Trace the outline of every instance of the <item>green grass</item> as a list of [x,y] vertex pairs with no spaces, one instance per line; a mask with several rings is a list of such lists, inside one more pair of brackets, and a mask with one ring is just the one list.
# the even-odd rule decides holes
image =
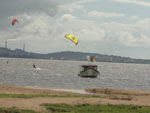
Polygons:
[[43,107],[44,105],[47,109],[48,110],[52,113],[150,113],[150,107],[142,106],[126,105],[96,105],[82,104],[76,105],[60,104],[42,104]]
[[38,113],[40,112],[36,112],[31,110],[22,110],[14,108],[0,108],[0,113]]
[[98,105],[82,104],[75,105],[61,104],[43,104],[40,106],[44,106],[46,107],[48,111],[46,112],[37,112],[30,110],[24,110],[13,108],[0,108],[0,113],[150,113],[150,107],[142,106],[126,105]]
[[55,95],[41,94],[0,94],[0,98],[25,98],[26,99],[31,98],[44,97],[55,97],[66,98],[70,98],[68,97],[73,98],[71,97],[80,98],[98,98],[101,96],[93,96],[95,95],[91,96],[93,95],[89,96],[91,95],[84,96],[86,95],[81,96],[83,95]]

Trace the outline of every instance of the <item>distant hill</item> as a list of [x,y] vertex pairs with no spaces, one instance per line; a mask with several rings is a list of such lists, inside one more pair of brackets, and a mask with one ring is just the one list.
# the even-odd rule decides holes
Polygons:
[[146,59],[137,59],[128,57],[124,57],[111,55],[107,55],[92,53],[75,52],[71,51],[67,51],[59,52],[44,54],[29,52],[24,51],[20,49],[10,50],[12,49],[4,48],[0,47],[0,57],[4,57],[17,58],[25,58],[42,59],[46,59],[63,60],[70,60],[83,61],[87,61],[87,56],[95,56],[96,61],[99,62],[110,62],[127,63],[137,63],[146,64],[150,64],[150,60]]

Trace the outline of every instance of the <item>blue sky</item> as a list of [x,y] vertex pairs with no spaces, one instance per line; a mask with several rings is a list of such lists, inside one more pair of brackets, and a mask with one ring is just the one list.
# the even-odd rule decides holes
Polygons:
[[[36,4],[34,0],[0,0],[0,14],[1,12],[0,21],[0,46],[4,46],[5,41],[8,40],[8,47],[12,49],[18,48],[22,48],[24,43],[26,44],[26,50],[32,52],[44,53],[48,53],[62,51],[76,51],[96,53],[129,57],[138,58],[143,58],[150,59],[150,12],[150,0],[41,0],[36,0]],[[65,39],[64,35],[68,33],[74,34],[79,40],[79,44],[76,46],[69,40]],[[11,22],[13,18],[17,18],[20,22],[11,27]]]

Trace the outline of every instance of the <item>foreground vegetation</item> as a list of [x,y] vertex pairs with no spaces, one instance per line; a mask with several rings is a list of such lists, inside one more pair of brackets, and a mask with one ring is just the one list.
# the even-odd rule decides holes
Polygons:
[[0,113],[39,113],[41,112],[37,112],[30,110],[21,110],[14,108],[0,108]]
[[41,106],[45,106],[50,112],[51,110],[51,113],[150,113],[150,107],[142,106],[125,105],[98,105],[82,104],[76,105],[60,104],[44,104]]
[[101,96],[91,95],[55,95],[41,94],[0,94],[0,98],[25,98],[26,99],[31,98],[44,97],[51,97],[64,98],[73,98],[71,97],[78,98],[82,98],[80,97],[85,98],[98,98]]
[[47,110],[47,112],[43,111],[45,112],[37,112],[30,110],[21,110],[14,108],[0,108],[0,113],[150,113],[150,107],[142,106],[126,105],[98,105],[82,104],[75,105],[61,104],[43,104],[40,106],[45,106]]
[[[50,104],[43,102],[42,103],[44,104],[39,103],[36,105],[40,105],[38,110],[42,110],[44,109],[40,109],[41,106],[41,108],[45,107],[46,109],[46,111],[40,112],[32,111],[37,109],[29,110],[21,110],[17,108],[23,108],[18,106],[10,108],[0,108],[0,113],[150,113],[150,106],[146,106],[126,105],[115,105],[107,104],[109,105],[91,104],[87,104],[89,103],[85,101],[85,104],[61,104],[63,103],[55,104]],[[37,98],[36,100],[40,99],[38,97],[46,98],[44,97],[51,98],[82,98],[91,98],[89,99],[96,98],[100,98],[99,100],[101,100],[101,98],[105,98],[112,100],[115,100],[117,104],[117,100],[123,100],[127,101],[125,102],[132,101],[133,98],[134,100],[134,96],[145,96],[145,98],[149,98],[150,93],[139,93],[126,91],[118,90],[105,89],[101,90],[97,89],[93,89],[88,92],[92,92],[96,94],[102,94],[100,95],[89,95],[71,94],[45,94],[47,93],[41,94],[4,94],[0,94],[0,98],[6,98],[6,102],[7,102],[7,98],[22,98],[24,99]],[[32,106],[32,101],[31,104]],[[30,101],[29,99],[28,101]],[[7,107],[6,105],[5,107]]]

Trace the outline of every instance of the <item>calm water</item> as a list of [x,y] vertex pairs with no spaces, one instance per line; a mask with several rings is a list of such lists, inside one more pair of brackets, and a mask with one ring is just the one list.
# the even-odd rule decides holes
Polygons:
[[[150,90],[150,65],[144,64],[134,64],[112,63],[105,63],[99,62],[93,63],[98,65],[98,69],[100,72],[100,76],[97,77],[99,78],[82,78],[77,75],[79,73],[80,69],[80,65],[84,64],[88,64],[88,62],[72,61],[68,61],[48,60],[26,59],[3,58],[0,58],[0,84],[14,85],[19,86],[37,86],[65,88],[111,88],[124,89],[145,90]],[[32,65],[34,63],[37,67],[37,69],[34,69]]]

